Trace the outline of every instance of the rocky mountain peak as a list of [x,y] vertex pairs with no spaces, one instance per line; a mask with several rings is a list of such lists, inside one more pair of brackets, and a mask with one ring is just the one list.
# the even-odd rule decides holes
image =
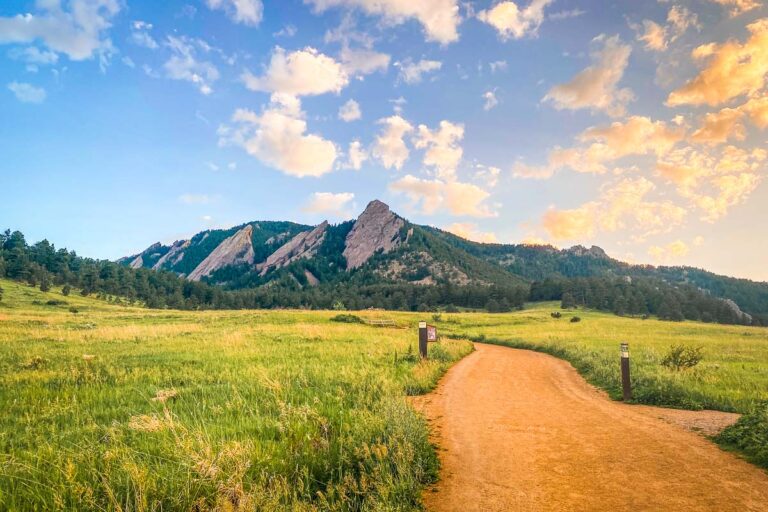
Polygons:
[[214,271],[226,266],[244,263],[253,264],[255,255],[252,242],[253,228],[250,224],[244,227],[218,245],[189,275],[188,279],[198,281],[203,277],[210,275]]
[[301,258],[310,258],[315,255],[325,238],[326,231],[329,224],[325,221],[311,230],[302,232],[296,235],[273,253],[262,263],[256,266],[256,270],[260,271],[261,277],[271,270],[283,267]]
[[370,202],[366,208],[358,218],[346,238],[343,254],[347,261],[347,271],[357,268],[362,265],[380,249],[385,254],[401,244],[400,229],[405,225],[405,221],[390,210],[389,206],[379,200],[375,200]]

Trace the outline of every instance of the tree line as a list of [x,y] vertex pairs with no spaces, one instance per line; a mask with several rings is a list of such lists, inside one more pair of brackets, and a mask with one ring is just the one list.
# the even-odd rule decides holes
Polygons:
[[750,322],[725,302],[689,285],[672,285],[659,279],[619,277],[549,278],[529,284],[456,285],[445,279],[429,286],[373,279],[342,281],[337,280],[311,287],[287,273],[265,286],[234,291],[203,282],[188,281],[174,273],[143,268],[135,269],[110,261],[85,258],[65,249],[57,249],[46,240],[29,245],[20,231],[0,233],[0,276],[24,282],[48,292],[54,286],[60,286],[65,295],[74,290],[84,296],[95,295],[120,297],[129,302],[152,308],[193,309],[262,309],[285,308],[328,309],[341,306],[351,310],[372,308],[411,311],[455,310],[459,308],[484,309],[490,312],[505,312],[521,308],[528,301],[561,301],[563,308],[584,307],[626,315],[655,315],[664,320],[680,321],[685,319],[732,324],[768,325],[766,317],[755,316]]

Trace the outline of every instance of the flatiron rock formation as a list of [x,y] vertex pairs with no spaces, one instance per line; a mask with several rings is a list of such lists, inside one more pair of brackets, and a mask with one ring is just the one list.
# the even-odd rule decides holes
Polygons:
[[345,241],[345,247],[343,254],[347,262],[347,270],[356,269],[362,265],[380,249],[385,254],[401,244],[400,231],[405,224],[404,220],[393,213],[387,204],[374,199],[356,221],[352,229],[348,234]]
[[299,233],[269,256],[263,263],[259,264],[256,268],[262,276],[271,270],[283,267],[301,258],[312,258],[322,244],[329,223],[325,221],[312,230]]
[[252,242],[253,229],[252,225],[247,225],[230,237],[226,239],[220,244],[189,274],[188,279],[194,281],[199,281],[202,277],[206,277],[216,270],[226,266],[246,263],[251,265],[254,261],[254,252]]

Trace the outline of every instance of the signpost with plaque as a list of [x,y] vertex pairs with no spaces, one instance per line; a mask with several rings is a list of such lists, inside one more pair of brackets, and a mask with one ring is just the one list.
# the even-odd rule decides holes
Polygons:
[[623,396],[623,400],[627,401],[632,399],[632,395],[630,375],[630,364],[628,343],[621,343],[620,349],[621,357],[621,376]]

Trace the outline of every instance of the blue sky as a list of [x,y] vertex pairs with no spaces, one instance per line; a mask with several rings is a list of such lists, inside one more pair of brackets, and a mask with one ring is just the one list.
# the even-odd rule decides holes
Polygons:
[[351,218],[376,197],[413,221],[434,225],[480,241],[601,245],[613,256],[633,262],[694,265],[730,274],[768,281],[764,258],[768,245],[759,235],[768,215],[765,178],[768,117],[768,9],[761,0],[597,1],[541,0],[459,2],[455,0],[213,0],[160,2],[133,0],[5,0],[0,7],[0,224],[91,256],[113,259],[142,249],[155,241],[172,241],[205,229],[264,219],[288,219],[312,224]]

